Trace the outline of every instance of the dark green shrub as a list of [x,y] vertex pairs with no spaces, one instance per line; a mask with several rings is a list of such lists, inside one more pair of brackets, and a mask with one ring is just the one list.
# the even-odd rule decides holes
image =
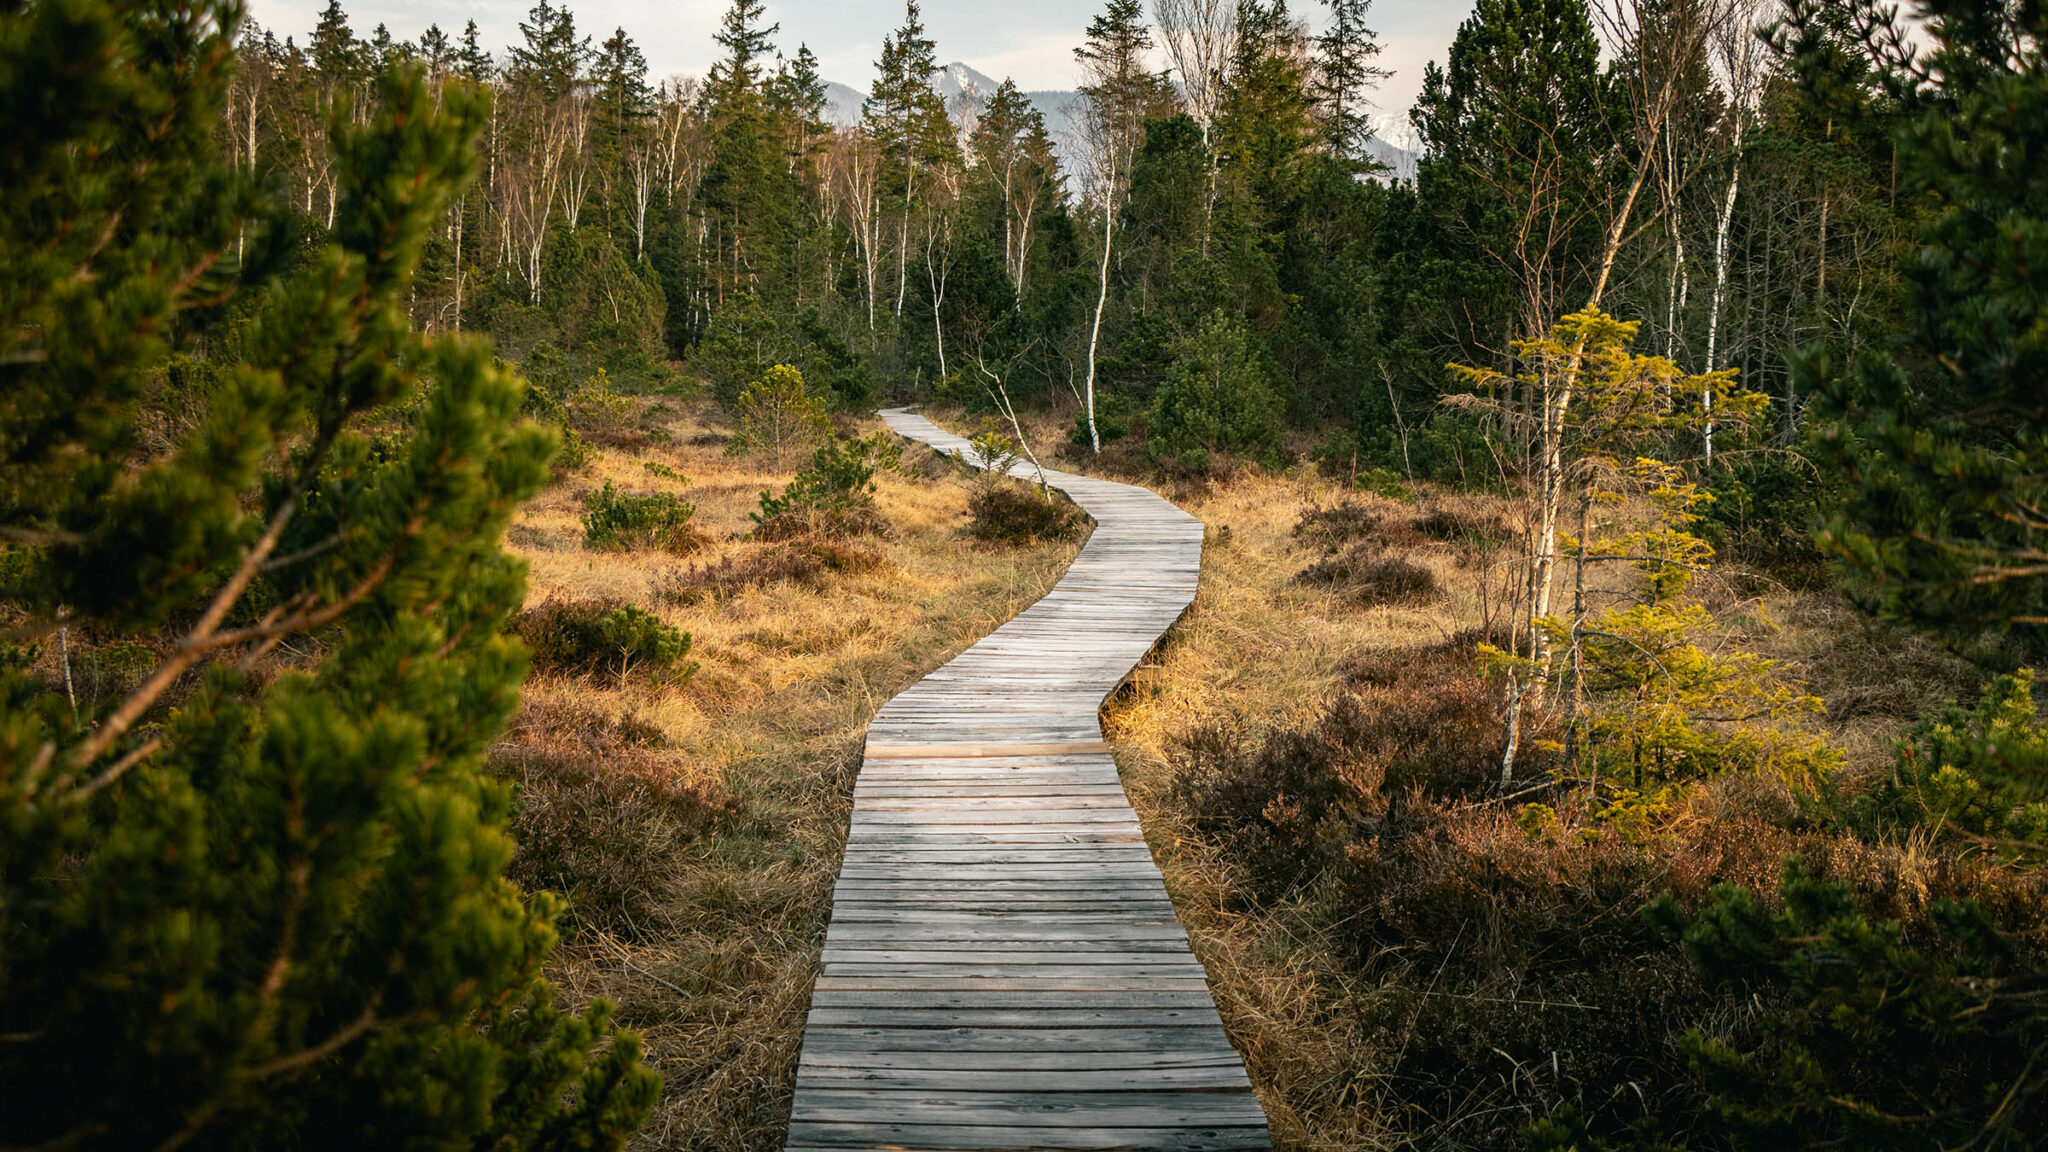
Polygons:
[[594,460],[596,454],[571,425],[567,407],[550,391],[529,377],[520,413],[554,428],[560,438],[560,446],[550,465],[552,475],[558,478],[569,473],[582,470]]
[[614,599],[550,600],[518,614],[513,630],[530,648],[535,669],[617,677],[621,683],[637,671],[658,684],[666,673],[677,673],[670,682],[687,682],[696,666],[683,663],[692,646],[692,636],[641,608]]
[[[560,902],[508,881],[510,790],[482,769],[517,701],[526,661],[501,626],[523,598],[523,568],[500,549],[507,519],[543,485],[555,438],[519,417],[523,386],[471,338],[420,335],[405,322],[419,265],[471,176],[490,97],[471,84],[429,90],[413,64],[366,73],[307,136],[333,160],[332,226],[296,239],[244,169],[217,154],[243,6],[57,0],[0,8],[0,118],[10,137],[0,171],[0,526],[40,574],[6,610],[10,639],[91,630],[120,701],[85,701],[0,655],[0,1143],[91,1152],[134,1149],[614,1150],[632,1134],[660,1091],[631,1034],[611,1032],[605,1002],[565,1011],[545,983]],[[150,442],[138,409],[173,340],[222,368]]]
[[846,536],[881,533],[887,526],[873,507],[876,474],[882,469],[897,466],[901,458],[901,443],[885,431],[861,439],[830,436],[814,451],[811,464],[799,472],[779,495],[762,490],[759,511],[750,515],[757,525],[754,535],[762,540],[781,540],[806,535]]
[[1687,916],[1668,894],[1650,905],[1645,918],[1684,942],[1686,954],[1707,983],[1765,1007],[1753,1030],[1738,1039],[1692,1031],[1679,1044],[1709,1093],[1704,1117],[1722,1145],[1739,1149],[1849,1148],[1902,1151],[1927,1148],[2029,1148],[2048,1124],[2048,1092],[2043,1091],[2039,1066],[2048,1038],[2048,1015],[2040,1001],[2048,976],[2036,945],[2002,933],[1972,900],[1936,899],[1918,933],[1865,912],[1849,886],[1819,882],[1796,862],[1788,865],[1773,908],[1745,888],[1720,884],[1697,916]]
[[1212,451],[1265,459],[1278,451],[1281,429],[1281,406],[1271,384],[1271,370],[1243,320],[1218,312],[1175,346],[1175,358],[1154,401],[1148,428],[1147,452],[1155,461],[1175,460],[1185,467],[1198,467]]
[[670,492],[631,494],[618,489],[608,480],[603,487],[586,498],[584,547],[599,550],[625,550],[642,547],[653,548],[683,556],[702,547],[706,540],[691,522],[696,508]]
[[2026,669],[1993,678],[1976,707],[1965,708],[1953,701],[1913,726],[1899,745],[1894,775],[1850,803],[1853,820],[1874,836],[1919,834],[2013,855],[2037,858],[2048,849],[2048,727],[2041,724],[2033,695],[2034,671]]

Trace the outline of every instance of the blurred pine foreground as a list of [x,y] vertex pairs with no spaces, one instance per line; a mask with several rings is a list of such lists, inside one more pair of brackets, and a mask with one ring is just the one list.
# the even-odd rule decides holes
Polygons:
[[2048,16],[2035,2],[1925,0],[1904,17],[1871,0],[1482,0],[1426,74],[1405,135],[1368,115],[1381,71],[1369,0],[1113,0],[1076,36],[1074,92],[1032,92],[941,61],[914,2],[853,97],[754,0],[732,0],[707,75],[658,82],[624,28],[593,44],[569,9],[541,0],[505,53],[435,27],[357,35],[337,2],[302,39],[259,28],[233,3],[20,0],[0,5],[0,1022],[0,1149],[779,1149],[867,719],[880,704],[1045,593],[1091,529],[1060,495],[901,444],[868,415],[882,402],[919,404],[989,460],[1111,475],[1155,487],[1208,524],[1201,599],[1104,715],[1129,792],[1282,1148],[2022,1150],[2048,1144],[2048,739],[2030,671],[2048,649]]

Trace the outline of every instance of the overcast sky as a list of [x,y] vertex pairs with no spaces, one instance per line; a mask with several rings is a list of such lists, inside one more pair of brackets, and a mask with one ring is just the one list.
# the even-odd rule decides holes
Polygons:
[[[1009,76],[1026,89],[1062,89],[1074,86],[1073,50],[1102,0],[925,0],[924,17],[941,62],[962,61],[998,80]],[[824,76],[866,90],[883,36],[902,20],[902,0],[767,0],[768,18],[782,26],[777,42],[786,52],[805,42],[820,58]],[[701,75],[714,53],[711,36],[728,0],[569,0],[580,27],[600,40],[622,25],[645,52],[655,79],[676,73]],[[1459,22],[1469,13],[1469,0],[1376,0],[1370,19],[1385,46],[1381,63],[1397,73],[1376,95],[1388,118],[1405,125],[1405,114],[1419,88],[1423,62],[1442,58]],[[385,23],[396,38],[412,39],[431,22],[457,34],[468,19],[476,20],[494,54],[518,37],[518,24],[532,3],[524,0],[342,0],[359,35],[367,36],[378,23]],[[279,34],[305,38],[325,0],[250,0],[251,16]],[[1327,12],[1319,0],[1297,0],[1297,14],[1319,29]]]

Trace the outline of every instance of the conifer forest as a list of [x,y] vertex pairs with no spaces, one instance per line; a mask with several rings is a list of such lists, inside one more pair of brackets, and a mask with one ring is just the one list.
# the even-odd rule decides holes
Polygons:
[[[1073,35],[1070,88],[1040,91],[956,65],[909,0],[866,76],[827,76],[805,30],[768,0],[725,0],[701,75],[655,75],[645,36],[538,0],[507,45],[466,27],[367,28],[332,0],[308,29],[262,26],[238,0],[0,0],[0,1150],[1218,1148],[1706,1152],[2048,1149],[2048,722],[2033,685],[2048,648],[2048,4],[2012,0],[1478,0],[1424,70],[1412,109],[1379,106],[1389,67],[1369,0],[1109,0]],[[1136,815],[1129,841],[1265,1120],[1235,1143],[1145,1134],[1167,1093],[1101,1099],[1100,1126],[1068,1130],[989,1094],[873,1093],[892,1144],[819,1104],[818,1040],[836,1001],[837,908],[881,899],[842,877],[904,752],[865,737],[879,710],[1030,608],[1125,526],[1081,498],[1075,476],[1145,488],[1202,523],[1194,604],[1089,717],[1102,741],[990,746],[1103,757],[1088,803]],[[1054,940],[1081,940],[1109,895],[1033,910]],[[967,440],[953,453],[906,435],[901,408]],[[957,902],[1017,898],[964,881],[930,899]]]

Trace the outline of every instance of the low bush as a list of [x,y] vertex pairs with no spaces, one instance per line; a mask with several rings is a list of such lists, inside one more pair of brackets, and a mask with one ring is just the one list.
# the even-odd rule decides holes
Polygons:
[[[1771,773],[1734,772],[1676,789],[1648,835],[1584,816],[1581,783],[1543,785],[1560,767],[1558,717],[1529,712],[1517,775],[1535,789],[1497,798],[1501,693],[1463,642],[1364,658],[1342,669],[1349,683],[1316,720],[1263,734],[1225,723],[1199,727],[1169,746],[1170,788],[1191,834],[1215,848],[1238,912],[1256,909],[1309,956],[1330,956],[1332,986],[1362,990],[1328,1002],[1333,1027],[1356,1039],[1355,1067],[1370,1070],[1388,1145],[1415,1141],[1478,1149],[1609,1150],[1863,1148],[1963,1147],[1996,1116],[2014,1134],[2039,1129],[2043,1097],[2014,1087],[2034,1083],[2027,1063],[2048,1032],[2035,1000],[2048,978],[2038,931],[2048,880],[1971,842],[2016,835],[2012,825],[1958,816],[1954,853],[1924,835],[1847,836]],[[2031,757],[2038,726],[2018,684],[1997,688],[1976,712],[1953,712],[1922,728],[1919,755],[1974,766],[1968,747],[1994,739]],[[1931,771],[1909,778],[1933,791],[1892,825],[1921,824],[1943,803]],[[1324,1103],[1311,1093],[1292,1102],[1305,1111]]]
[[622,684],[636,671],[659,684],[666,673],[671,683],[687,681],[697,666],[684,661],[692,646],[692,636],[636,606],[613,598],[578,600],[551,599],[518,614],[512,629],[531,650],[533,665],[537,670],[615,676]]
[[733,407],[740,427],[725,447],[727,454],[767,453],[777,469],[781,468],[786,455],[809,447],[832,432],[825,399],[808,393],[802,372],[786,363],[770,367],[764,375],[741,391]]
[[1423,537],[1440,542],[1474,546],[1492,545],[1507,540],[1512,534],[1512,529],[1499,515],[1483,514],[1446,506],[1437,506],[1415,518],[1411,523],[1412,529]]
[[756,524],[755,538],[771,541],[810,536],[842,537],[885,534],[888,524],[873,507],[876,474],[882,469],[895,467],[901,460],[901,443],[885,431],[861,438],[830,436],[813,452],[812,461],[778,494],[763,489],[758,512],[749,514]]
[[515,785],[518,808],[511,827],[518,845],[508,872],[526,886],[565,893],[570,899],[570,928],[590,928],[630,938],[658,922],[678,879],[671,862],[694,841],[738,816],[737,799],[702,781],[682,781],[658,757],[659,731],[626,713],[614,717],[579,705],[528,699],[506,738],[491,754],[491,770]]
[[702,547],[706,540],[692,523],[695,507],[672,493],[631,494],[617,488],[609,481],[586,498],[584,547],[596,550],[626,550],[648,546],[680,556]]
[[1345,499],[1329,506],[1313,505],[1303,510],[1292,531],[1293,536],[1305,545],[1324,551],[1336,551],[1352,543],[1369,539],[1380,528],[1382,520],[1379,515],[1355,500]]
[[551,474],[557,478],[584,469],[595,459],[596,454],[570,424],[568,411],[559,399],[538,383],[528,382],[521,411],[523,415],[555,428],[559,437],[559,448],[550,462]]
[[1312,563],[1296,577],[1300,583],[1337,588],[1348,598],[1364,606],[1427,602],[1441,594],[1437,577],[1427,568],[1394,554],[1383,552],[1375,544],[1360,544]]
[[[1414,799],[1474,799],[1490,794],[1504,751],[1500,690],[1482,677],[1471,642],[1461,637],[1434,650],[1371,655],[1344,668],[1349,684],[1316,720],[1270,733],[1255,741],[1228,723],[1196,728],[1172,753],[1176,795],[1198,830],[1227,844],[1231,857],[1247,862],[1250,890],[1269,900],[1315,880],[1345,859],[1347,841],[1394,821]],[[1538,715],[1528,742],[1536,744],[1549,735]],[[1541,752],[1521,762],[1524,774],[1542,767]]]
[[695,565],[664,580],[656,594],[668,603],[693,604],[751,589],[787,582],[816,587],[832,576],[857,574],[876,570],[886,562],[879,551],[827,536],[815,535],[720,558],[717,564]]
[[1086,533],[1089,521],[1085,513],[1061,494],[1023,481],[1004,479],[1000,483],[976,488],[969,493],[970,524],[967,531],[976,539],[1003,544],[1025,544],[1043,541],[1064,541],[1078,539]]

